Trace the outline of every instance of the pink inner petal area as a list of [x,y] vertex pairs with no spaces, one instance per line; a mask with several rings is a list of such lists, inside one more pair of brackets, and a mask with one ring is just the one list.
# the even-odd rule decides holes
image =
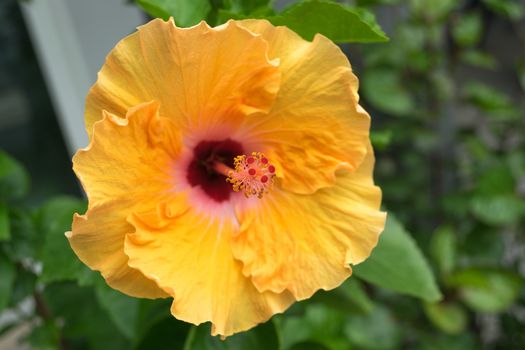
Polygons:
[[227,177],[216,172],[205,164],[210,155],[214,155],[220,162],[228,167],[233,168],[235,157],[253,150],[264,150],[264,146],[247,127],[235,127],[227,125],[216,125],[216,126],[198,129],[186,134],[182,154],[172,166],[172,173],[174,192],[187,192],[189,203],[197,212],[210,218],[221,219],[229,218],[237,225],[235,210],[252,208],[258,204],[258,198],[246,198],[243,194],[233,191],[232,185],[227,182]]
[[216,171],[215,164],[219,163],[231,168],[233,165],[233,159],[239,154],[243,154],[243,148],[240,143],[228,138],[220,141],[201,141],[193,148],[193,156],[188,166],[186,179],[191,186],[195,187],[199,186],[211,199],[219,203],[228,200],[232,192],[231,186],[227,183],[225,175]]

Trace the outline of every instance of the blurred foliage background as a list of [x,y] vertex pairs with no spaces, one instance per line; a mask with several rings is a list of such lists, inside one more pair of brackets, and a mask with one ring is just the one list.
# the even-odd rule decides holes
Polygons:
[[[525,138],[525,3],[520,0],[358,0],[340,2],[313,0],[295,2],[286,8],[267,0],[137,0],[136,4],[152,17],[173,17],[180,26],[190,26],[205,18],[210,24],[220,24],[230,18],[268,18],[273,24],[287,25],[309,40],[319,31],[342,45],[361,81],[361,102],[372,116],[372,139],[377,153],[376,181],[383,189],[385,209],[389,212],[387,227],[371,258],[354,269],[354,276],[335,291],[321,292],[250,331],[223,340],[211,337],[209,324],[196,327],[175,320],[169,313],[169,300],[142,300],[130,298],[107,287],[100,276],[84,267],[70,249],[63,232],[69,230],[73,213],[85,211],[85,203],[74,183],[55,121],[46,121],[57,137],[50,148],[65,154],[50,166],[39,167],[38,159],[45,156],[47,147],[20,149],[6,147],[8,135],[2,135],[0,146],[8,149],[0,153],[0,314],[0,338],[23,325],[27,331],[19,338],[21,348],[44,349],[281,349],[285,350],[406,349],[525,349]],[[14,61],[36,71],[34,62],[24,61],[28,48],[18,47],[9,61],[2,62],[3,85],[18,84],[25,90],[43,85],[28,73],[9,80],[8,70]],[[48,101],[33,94],[29,108],[51,108]],[[4,41],[12,37],[14,33],[1,33]],[[26,152],[40,152],[38,156],[28,157]]]

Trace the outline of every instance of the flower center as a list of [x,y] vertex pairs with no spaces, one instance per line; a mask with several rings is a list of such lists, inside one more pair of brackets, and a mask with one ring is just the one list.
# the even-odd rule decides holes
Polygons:
[[231,183],[234,191],[237,192],[242,191],[247,198],[252,195],[256,195],[260,199],[265,192],[266,194],[273,183],[275,175],[275,168],[263,154],[259,152],[253,152],[250,156],[242,155],[235,157],[234,161],[235,169],[228,172],[228,177],[227,181]]
[[186,177],[189,184],[193,187],[199,186],[207,196],[217,202],[222,202],[228,200],[232,192],[232,187],[226,180],[228,174],[216,169],[216,164],[221,164],[228,169],[234,168],[234,158],[238,155],[243,153],[243,147],[239,142],[229,139],[219,141],[202,141],[195,146],[192,159],[188,165]]

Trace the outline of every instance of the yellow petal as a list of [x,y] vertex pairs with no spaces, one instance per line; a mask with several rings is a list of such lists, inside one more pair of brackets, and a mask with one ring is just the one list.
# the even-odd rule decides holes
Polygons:
[[279,62],[270,62],[267,57],[267,44],[264,40],[238,25],[233,21],[216,28],[210,28],[204,21],[192,28],[176,28],[172,20],[166,22],[156,19],[139,28],[137,32],[124,39],[112,50],[100,72],[96,83],[91,89],[86,101],[86,127],[90,136],[93,123],[100,119],[102,110],[118,115],[123,115],[127,109],[140,103],[155,100],[161,103],[161,115],[175,121],[179,127],[198,127],[214,121],[224,122],[251,113],[268,110],[279,87],[280,73],[276,66]]
[[89,210],[84,216],[75,216],[72,229],[68,236],[72,248],[82,261],[91,268],[100,271],[110,286],[132,296],[156,298],[168,296],[155,283],[127,265],[128,259],[124,252],[125,235],[134,229],[126,221],[127,216],[136,211],[146,211],[156,207],[160,201],[172,197],[172,178],[170,174],[171,164],[178,155],[181,145],[180,136],[170,120],[158,117],[158,103],[150,102],[131,108],[127,113],[126,119],[104,112],[105,117],[94,125],[94,133],[89,146],[85,149],[78,151],[73,160],[73,166],[89,198]]
[[278,174],[282,179],[282,185],[285,189],[299,193],[312,193],[321,188],[332,185],[335,181],[335,172],[339,167],[354,171],[364,159],[369,132],[370,119],[367,113],[358,106],[357,80],[346,57],[336,45],[322,35],[316,35],[313,42],[305,41],[287,27],[275,27],[265,20],[241,20],[241,25],[258,34],[268,41],[270,59],[280,59],[281,85],[273,106],[264,122],[258,121],[258,133],[265,141],[268,148],[267,155],[278,164]]
[[81,261],[93,269],[100,271],[111,287],[131,296],[146,298],[159,298],[169,296],[151,280],[147,278],[140,272],[128,266],[128,258],[124,253],[124,240],[126,233],[132,232],[133,228],[125,219],[133,205],[131,201],[120,201],[107,202],[93,207],[84,215],[75,215],[71,231],[66,234],[73,249]]
[[349,264],[357,264],[367,258],[377,243],[379,235],[383,229],[386,215],[380,211],[381,190],[373,185],[372,174],[374,159],[371,147],[369,153],[360,167],[353,174],[345,170],[337,172],[337,181],[334,187],[324,188],[311,195],[294,194],[277,188],[261,201],[261,207],[246,211],[239,211],[238,215],[241,226],[240,232],[232,241],[233,255],[244,263],[243,274],[250,276],[259,291],[272,291],[278,293],[288,289],[298,301],[307,298],[320,288],[328,290],[338,286],[352,273]]
[[230,241],[234,228],[232,223],[227,220],[220,222],[207,219],[193,212],[187,212],[167,220],[160,215],[156,220],[152,215],[132,216],[129,221],[136,227],[136,232],[127,236],[125,250],[130,259],[129,264],[157,281],[158,285],[174,297],[171,313],[179,319],[196,324],[212,321],[212,335],[219,334],[225,336],[251,328],[257,324],[266,321],[274,314],[283,312],[294,300],[290,293],[286,292],[279,294],[257,291],[249,278],[244,277],[241,271],[243,265],[234,259],[230,247]]
[[88,197],[90,206],[102,201],[121,198],[132,194],[137,202],[144,202],[153,195],[165,194],[173,186],[170,172],[171,166],[181,149],[181,140],[176,128],[170,120],[158,116],[158,103],[150,102],[132,108],[128,111],[126,119],[104,112],[104,119],[96,123],[94,127],[94,134],[88,147],[77,152],[73,159],[73,168],[81,182]]

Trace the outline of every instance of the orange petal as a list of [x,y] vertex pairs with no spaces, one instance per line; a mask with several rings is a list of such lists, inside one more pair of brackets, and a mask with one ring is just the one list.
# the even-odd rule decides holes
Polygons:
[[204,21],[192,28],[177,28],[171,20],[166,22],[156,19],[139,28],[137,32],[124,39],[112,50],[100,72],[96,83],[92,88],[87,98],[86,109],[86,126],[90,136],[93,123],[100,119],[102,110],[121,116],[130,107],[146,101],[156,100],[161,103],[161,115],[172,119],[181,127],[206,125],[214,121],[224,122],[240,116],[269,109],[279,86],[280,75],[276,61],[270,62],[267,57],[267,43],[258,36],[239,26],[233,21],[216,28],[210,28]]
[[158,117],[158,104],[154,102],[139,105],[129,110],[125,119],[105,112],[103,119],[94,125],[94,134],[88,147],[77,152],[73,159],[73,169],[82,183],[83,187],[87,194],[90,207],[97,202],[125,197],[132,194],[137,202],[147,202],[152,195],[164,194],[168,192],[172,186],[171,166],[180,152],[181,144],[180,136],[172,122],[168,119]]
[[132,232],[133,228],[125,219],[133,205],[131,201],[120,200],[108,202],[93,207],[84,215],[75,215],[71,231],[66,234],[71,246],[82,262],[91,268],[100,271],[111,287],[131,296],[146,298],[152,298],[167,297],[168,295],[156,285],[154,281],[147,278],[140,272],[128,266],[128,258],[124,253],[124,240],[126,233]]
[[261,207],[239,212],[238,217],[241,224],[241,232],[232,239],[233,255],[244,263],[243,274],[250,276],[259,291],[271,291],[278,293],[288,289],[297,300],[307,299],[320,288],[327,290],[337,287],[352,273],[349,264],[357,264],[367,258],[376,244],[383,229],[386,215],[380,211],[381,190],[373,184],[372,173],[374,158],[370,147],[369,153],[360,167],[353,173],[344,170],[337,173],[337,181],[334,187],[324,188],[311,195],[294,194],[277,188],[261,201]]
[[134,229],[125,221],[129,214],[136,211],[146,211],[156,207],[159,202],[173,196],[170,173],[171,165],[178,155],[181,145],[180,137],[170,120],[158,117],[158,103],[150,102],[131,108],[124,119],[108,113],[104,113],[105,117],[94,125],[94,133],[90,144],[86,149],[78,151],[73,160],[74,169],[82,184],[89,198],[89,210],[84,216],[75,216],[72,229],[68,236],[72,248],[82,261],[91,268],[100,271],[110,286],[132,296],[147,297],[166,297],[166,293],[161,290],[149,279],[127,265],[128,258],[124,253],[124,243],[125,235]]
[[212,333],[227,336],[253,327],[257,324],[266,321],[274,314],[283,312],[294,300],[290,293],[259,292],[248,278],[244,277],[241,271],[243,265],[233,258],[230,246],[230,239],[234,230],[233,223],[228,220],[221,222],[213,221],[193,212],[187,212],[168,221],[160,217],[155,220],[152,215],[133,215],[129,220],[136,227],[136,232],[127,236],[126,240],[125,251],[129,258],[129,264],[157,281],[158,285],[173,296],[172,314],[179,319],[196,324],[208,321],[213,322]]
[[334,174],[337,169],[344,168],[352,171],[358,168],[366,153],[366,145],[369,135],[370,118],[366,112],[358,106],[358,82],[346,57],[333,42],[321,35],[316,35],[313,42],[305,41],[287,27],[275,27],[265,20],[245,20],[239,24],[262,36],[269,44],[269,57],[280,59],[281,85],[273,106],[264,122],[257,120],[257,134],[266,141],[268,148],[265,152],[279,165],[283,188],[298,193],[312,193],[321,188],[333,185],[336,180]]

